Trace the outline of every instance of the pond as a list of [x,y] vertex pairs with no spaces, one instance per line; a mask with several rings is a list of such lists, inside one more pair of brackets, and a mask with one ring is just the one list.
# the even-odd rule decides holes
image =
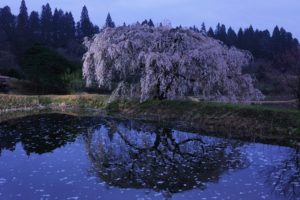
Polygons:
[[0,123],[0,199],[6,200],[15,199],[33,200],[62,199],[70,200],[83,199],[118,199],[127,200],[136,199],[141,200],[156,199],[300,199],[300,154],[299,150],[287,147],[245,142],[237,140],[213,137],[181,131],[174,128],[145,122],[120,120],[97,117],[81,117],[62,114],[43,114],[19,118]]

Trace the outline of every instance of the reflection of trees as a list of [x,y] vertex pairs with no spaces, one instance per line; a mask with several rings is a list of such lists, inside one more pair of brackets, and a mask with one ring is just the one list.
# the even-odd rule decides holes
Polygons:
[[282,161],[280,163],[270,167],[267,171],[267,178],[268,182],[272,185],[274,192],[282,194],[287,198],[290,199],[296,199],[300,197],[300,150],[299,148],[297,149],[290,149],[290,151],[288,157]]
[[22,145],[27,154],[34,153],[42,154],[53,151],[53,150],[75,140],[79,132],[83,130],[81,128],[85,122],[90,120],[82,120],[78,118],[66,115],[58,114],[47,114],[45,115],[40,115],[30,116],[18,119],[8,121],[0,123],[0,152],[5,149],[13,151],[15,148],[17,143],[22,143]]
[[90,130],[86,135],[85,139],[87,151],[93,167],[94,173],[110,185],[126,188],[151,188],[158,191],[169,192],[169,194],[191,189],[197,187],[204,187],[206,181],[218,181],[219,177],[229,169],[235,169],[243,167],[246,163],[246,161],[239,152],[240,143],[236,141],[232,141],[205,137],[198,135],[175,131],[167,128],[160,128],[153,126],[138,124],[131,122],[125,122],[117,124],[112,122]]

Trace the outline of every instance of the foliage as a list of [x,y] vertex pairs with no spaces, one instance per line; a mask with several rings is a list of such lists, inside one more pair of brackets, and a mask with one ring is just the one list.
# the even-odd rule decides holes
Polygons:
[[258,90],[254,88],[251,77],[241,73],[241,67],[249,64],[252,59],[252,55],[247,51],[242,51],[235,48],[229,48],[223,45],[218,41],[206,36],[202,34],[196,34],[192,31],[180,28],[174,29],[164,26],[154,28],[149,26],[136,24],[128,27],[119,27],[112,29],[105,29],[94,37],[84,42],[88,50],[84,56],[83,72],[87,85],[91,87],[96,86],[113,91],[112,98],[130,98],[138,99],[142,101],[149,99],[171,99],[182,98],[188,95],[200,96],[204,99],[209,100],[228,101],[235,102],[257,100],[264,97]]
[[80,65],[77,63],[73,63],[74,66],[76,66],[75,70],[67,69],[63,76],[63,81],[64,79],[67,84],[66,85],[66,90],[70,93],[84,92],[85,91],[85,87],[84,82],[82,76],[82,70],[81,65]]
[[76,71],[77,67],[56,52],[39,44],[36,44],[26,52],[22,62],[22,66],[27,78],[35,83],[38,91],[42,90],[43,93],[48,91],[55,92],[63,92],[66,86],[76,74],[71,74]]

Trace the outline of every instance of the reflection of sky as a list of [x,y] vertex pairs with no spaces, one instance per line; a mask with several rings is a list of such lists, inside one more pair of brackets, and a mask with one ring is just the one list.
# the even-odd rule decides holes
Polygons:
[[[84,142],[80,136],[75,142],[55,150],[51,153],[47,153],[40,155],[32,154],[28,157],[19,143],[14,151],[3,150],[0,160],[0,199],[56,199],[97,199],[163,199],[163,194],[152,191],[148,189],[140,189],[126,188],[122,189],[109,186],[101,180],[93,176],[94,172],[91,172],[91,164],[87,157],[86,147]],[[206,182],[206,190],[195,189],[179,193],[173,195],[173,199],[197,199],[200,197],[211,199],[227,198],[234,199],[285,199],[281,196],[271,195],[270,186],[266,184],[263,172],[271,166],[277,165],[279,161],[283,160],[288,156],[289,148],[267,145],[255,144],[251,144],[240,147],[241,154],[247,157],[251,163],[249,167],[242,169],[230,170],[222,175],[218,182]],[[123,130],[127,137],[142,142],[144,138],[151,138],[150,133],[145,133],[119,126],[120,130]],[[94,132],[94,136],[98,139],[105,141],[108,145],[111,141],[108,137],[108,130],[103,126]],[[189,138],[199,138],[199,135],[176,131],[172,133],[177,142]],[[220,141],[220,139],[200,136],[206,141]],[[113,140],[120,139],[115,135]],[[99,143],[95,141],[94,145]]]
[[[57,7],[72,11],[77,20],[79,17],[82,5],[86,4],[89,10],[92,20],[97,24],[102,25],[106,16],[107,12],[111,12],[113,18],[118,25],[124,22],[131,23],[142,20],[146,18],[152,18],[155,22],[159,22],[168,19],[175,25],[181,24],[184,26],[199,25],[204,21],[210,26],[214,26],[219,22],[232,26],[236,29],[241,26],[244,27],[251,24],[256,28],[264,29],[266,28],[270,29],[277,25],[282,26],[293,33],[296,37],[300,38],[300,30],[299,26],[300,18],[299,12],[300,6],[300,0],[238,0],[151,0],[90,0],[86,1],[82,0],[26,0],[29,9],[40,10],[42,4],[49,2],[53,8]],[[19,5],[21,0],[0,0],[0,6],[9,5],[12,9],[14,13],[18,12]]]

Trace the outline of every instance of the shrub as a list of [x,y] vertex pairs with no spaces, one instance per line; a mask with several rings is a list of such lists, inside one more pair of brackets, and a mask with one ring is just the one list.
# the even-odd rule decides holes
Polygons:
[[39,44],[34,44],[31,48],[27,50],[22,61],[22,67],[24,71],[26,78],[34,83],[34,88],[37,93],[67,93],[67,85],[74,79],[80,79],[79,72],[77,72],[81,67],[69,61],[61,55],[55,51]]

